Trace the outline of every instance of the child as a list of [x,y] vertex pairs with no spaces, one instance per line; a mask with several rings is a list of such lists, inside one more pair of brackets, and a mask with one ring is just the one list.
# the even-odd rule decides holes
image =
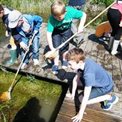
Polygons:
[[[9,23],[9,28],[16,28],[16,29],[21,37],[20,43],[21,51],[21,55],[23,59],[24,54],[28,47],[29,41],[34,34],[35,36],[33,40],[31,49],[32,53],[32,57],[34,64],[35,65],[39,65],[39,55],[40,39],[40,34],[39,30],[41,26],[42,22],[42,18],[40,16],[34,15],[23,14],[22,16],[22,14],[17,12],[18,11],[12,11],[11,14],[10,13],[8,17]],[[26,57],[22,66],[21,69],[25,69],[27,66],[29,62],[29,58],[30,52],[26,55]]]
[[110,40],[109,44],[108,49],[111,50],[111,54],[114,55],[115,55],[119,52],[117,51],[120,41],[120,40],[122,33],[122,8],[121,10],[122,6],[122,0],[117,0],[117,2],[110,8],[109,9],[107,13],[107,16],[109,21],[112,28],[112,31]]
[[[69,64],[71,68],[77,71],[77,73],[73,80],[73,85],[71,97],[73,100],[74,98],[77,86],[78,81],[79,81],[81,76],[79,71],[82,70],[83,70],[82,80],[83,79],[85,79],[81,81],[84,87],[84,91],[83,96],[84,94],[82,101],[79,112],[76,116],[72,118],[74,122],[79,122],[82,120],[85,109],[87,105],[96,103],[101,102],[101,105],[102,109],[106,110],[110,110],[113,105],[113,104],[117,103],[118,99],[118,97],[113,95],[114,96],[109,95],[109,94],[113,89],[114,84],[111,76],[107,73],[105,69],[104,69],[98,64],[92,60],[90,59],[86,59],[84,53],[82,49],[79,49],[75,48],[71,50],[66,54],[66,59],[67,59]],[[79,101],[81,102],[81,100]]]
[[[50,49],[53,50],[63,43],[69,38],[72,36],[71,26],[72,20],[73,19],[79,19],[80,21],[78,29],[78,32],[82,32],[83,31],[83,27],[86,19],[86,14],[84,12],[78,11],[78,10],[71,7],[65,7],[65,4],[61,1],[58,1],[54,2],[51,6],[51,14],[52,14],[49,18],[47,28],[47,39],[49,46]],[[58,55],[54,60],[54,64],[52,68],[52,72],[55,74],[57,74],[58,73],[59,57]],[[69,44],[66,44],[65,46],[60,49],[59,53],[61,57],[62,59],[63,57],[63,56],[68,49],[69,48]],[[67,65],[66,61],[63,58],[62,60],[62,66],[63,64],[62,68],[65,68]]]
[[15,40],[16,40],[20,39],[18,35],[17,34],[15,29],[10,29],[8,26],[8,16],[13,10],[6,7],[0,4],[0,18],[2,18],[2,20],[6,28],[6,35],[5,33],[6,37],[11,36],[9,42],[10,42],[9,46],[10,44],[10,51],[9,52],[11,57],[10,58],[6,63],[5,61],[5,65],[10,66],[14,64],[16,62],[17,58],[17,45],[15,44]]
[[[77,9],[78,10],[84,11],[86,0],[69,0],[69,1],[68,5],[73,7]],[[73,38],[74,45],[75,43],[77,47],[81,47],[80,46],[83,42],[83,36],[80,34],[79,34]],[[76,33],[78,28],[79,20],[77,19],[73,19],[72,28],[71,28],[73,33]]]

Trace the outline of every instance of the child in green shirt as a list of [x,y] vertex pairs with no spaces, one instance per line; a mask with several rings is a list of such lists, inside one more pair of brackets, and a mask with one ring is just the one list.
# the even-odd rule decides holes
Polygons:
[[[80,21],[79,25],[78,30],[79,33],[83,31],[83,27],[86,19],[86,14],[83,12],[78,10],[71,7],[65,7],[65,4],[61,1],[55,1],[51,6],[51,16],[49,18],[47,28],[47,39],[49,46],[50,50],[53,50],[63,43],[69,38],[72,36],[71,26],[73,18],[74,19],[79,19]],[[68,49],[69,48],[69,44],[65,44],[59,51],[59,55],[54,59],[54,64],[52,68],[53,73],[56,74],[58,73],[59,58],[61,58],[62,62],[62,68],[66,68],[67,64],[65,60],[63,58],[65,54],[65,53]]]

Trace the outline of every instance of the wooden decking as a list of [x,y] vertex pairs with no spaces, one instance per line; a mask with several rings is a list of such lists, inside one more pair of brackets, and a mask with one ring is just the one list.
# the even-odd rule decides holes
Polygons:
[[[96,40],[90,37],[92,37],[91,34],[94,34],[94,30],[92,29],[86,29],[83,34],[85,42],[82,44],[80,48],[81,48],[86,52],[86,56],[91,58],[95,60],[95,61],[103,66],[112,76],[115,82],[115,86],[114,89],[113,94],[116,94],[119,98],[119,102],[115,105],[113,107],[111,111],[107,112],[103,111],[98,104],[88,106],[86,110],[87,115],[84,115],[83,122],[122,122],[122,54],[121,54],[117,56],[111,56],[107,50],[105,48],[105,43],[104,46],[95,41]],[[42,26],[41,41],[42,47],[41,45],[40,54],[40,66],[35,68],[34,69],[31,65],[33,63],[30,63],[30,66],[26,71],[35,74],[40,75],[44,77],[47,77],[52,79],[56,79],[58,83],[58,81],[63,82],[67,82],[66,77],[66,71],[60,70],[63,71],[62,74],[58,74],[57,76],[53,75],[50,68],[44,60],[42,55],[45,49],[46,44],[47,46],[46,35],[46,26],[45,22]],[[75,109],[73,101],[69,100],[66,98],[65,98],[56,120],[56,122],[69,122],[73,121],[71,119],[75,114]],[[8,43],[7,40],[0,44],[0,64],[5,61],[6,58],[9,57],[8,51],[3,48],[6,43]],[[72,80],[74,74],[68,69],[67,71],[73,74],[71,75],[70,76],[69,74],[68,79]],[[15,65],[11,67],[14,68],[16,68],[17,70],[17,65]],[[70,45],[71,49],[73,46],[71,43]],[[2,54],[4,53],[5,55]]]

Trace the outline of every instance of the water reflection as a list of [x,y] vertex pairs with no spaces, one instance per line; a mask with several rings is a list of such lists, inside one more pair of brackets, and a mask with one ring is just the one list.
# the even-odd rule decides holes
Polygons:
[[45,120],[44,119],[40,117],[41,106],[38,99],[35,97],[31,97],[33,98],[29,99],[25,106],[21,109],[19,111],[16,115],[13,121],[14,122],[45,122]]

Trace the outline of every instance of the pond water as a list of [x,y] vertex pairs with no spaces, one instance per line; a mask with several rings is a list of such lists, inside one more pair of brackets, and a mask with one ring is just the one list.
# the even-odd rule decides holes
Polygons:
[[[58,102],[62,92],[62,88],[61,85],[56,85],[58,84],[51,83],[36,79],[32,76],[26,76],[18,75],[17,78],[18,81],[11,94],[12,98],[11,100],[0,104],[0,122],[5,122],[3,121],[4,119],[8,122],[50,122],[50,120],[55,109],[56,109],[57,105]],[[13,79],[15,74],[11,72],[7,72],[7,73],[0,70],[0,93],[2,93],[8,90]]]

